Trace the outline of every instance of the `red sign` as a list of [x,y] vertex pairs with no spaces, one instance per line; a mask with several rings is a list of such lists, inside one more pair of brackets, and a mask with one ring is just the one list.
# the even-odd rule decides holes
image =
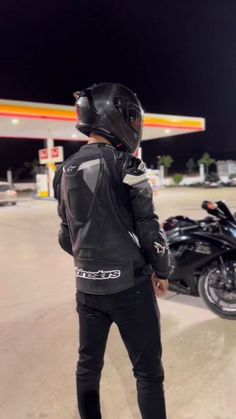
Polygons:
[[39,157],[40,161],[42,161],[46,159],[48,159],[48,149],[43,149],[39,150]]
[[51,153],[49,154],[51,154],[51,158],[55,158],[59,157],[60,151],[59,153],[59,148],[57,147],[55,147],[51,149]]
[[55,163],[61,162],[64,160],[63,151],[63,147],[59,146],[60,147],[55,147],[48,149],[43,149],[39,150],[39,158],[40,164]]

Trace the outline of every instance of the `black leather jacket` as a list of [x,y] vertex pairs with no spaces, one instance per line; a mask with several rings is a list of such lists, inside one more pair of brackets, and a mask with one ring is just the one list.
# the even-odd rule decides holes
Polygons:
[[59,243],[64,250],[74,256],[77,288],[81,291],[94,294],[108,294],[122,291],[144,280],[147,267],[151,265],[156,274],[160,278],[167,278],[169,271],[169,261],[167,245],[156,214],[153,208],[152,191],[143,162],[128,153],[120,152],[108,144],[89,144],[84,146],[64,163],[55,175],[54,182],[55,196],[58,200],[58,213],[62,220],[59,235]]

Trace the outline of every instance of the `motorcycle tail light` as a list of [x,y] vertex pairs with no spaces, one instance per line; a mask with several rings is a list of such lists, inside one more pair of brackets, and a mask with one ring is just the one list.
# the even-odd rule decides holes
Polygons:
[[218,206],[214,203],[209,202],[208,204],[207,202],[207,208],[210,210],[215,210],[217,207]]

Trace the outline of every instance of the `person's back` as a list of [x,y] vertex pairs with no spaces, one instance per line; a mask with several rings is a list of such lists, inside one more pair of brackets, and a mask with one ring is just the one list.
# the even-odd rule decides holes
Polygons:
[[101,418],[99,402],[99,383],[108,331],[113,320],[117,323],[133,364],[138,386],[138,398],[142,417],[146,419],[162,419],[166,418],[162,385],[163,376],[158,312],[150,279],[150,265],[155,272],[157,287],[164,283],[169,271],[168,254],[165,239],[159,225],[158,218],[153,209],[152,192],[143,163],[131,154],[136,148],[140,141],[142,129],[142,109],[137,97],[128,89],[123,86],[112,84],[102,84],[91,88],[77,95],[77,105],[80,117],[78,127],[84,133],[90,136],[89,143],[68,159],[56,175],[54,183],[55,193],[59,203],[58,208],[62,220],[59,241],[63,249],[74,256],[77,296],[77,308],[80,320],[80,357],[77,370],[77,390],[79,411],[82,419]]

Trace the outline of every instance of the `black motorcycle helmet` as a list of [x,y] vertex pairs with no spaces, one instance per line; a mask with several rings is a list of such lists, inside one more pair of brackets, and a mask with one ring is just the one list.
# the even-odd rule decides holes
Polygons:
[[128,151],[132,153],[137,149],[141,141],[143,121],[143,112],[141,104],[136,94],[126,87],[120,84],[112,83],[101,83],[87,88],[82,91],[74,93],[76,100],[76,109],[78,117],[78,122],[76,126],[78,130],[88,136],[93,132],[103,136],[109,140],[113,146],[120,150]]

